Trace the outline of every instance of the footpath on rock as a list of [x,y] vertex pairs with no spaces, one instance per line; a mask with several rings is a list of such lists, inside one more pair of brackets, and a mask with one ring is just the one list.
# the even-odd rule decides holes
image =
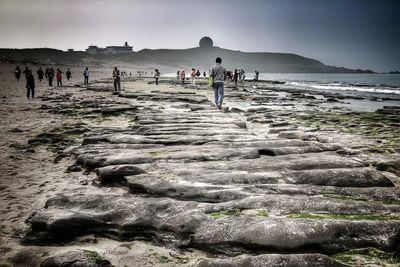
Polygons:
[[[210,92],[202,82],[198,88],[182,88],[173,81],[167,81],[159,86],[132,80],[123,83],[124,91],[117,96],[111,96],[111,83],[106,81],[92,83],[88,86],[78,85],[67,90],[84,90],[91,93],[87,96],[79,95],[75,97],[61,93],[46,95],[42,99],[41,111],[67,116],[70,122],[63,126],[37,135],[27,142],[32,146],[46,146],[54,152],[55,165],[65,164],[65,177],[92,177],[85,182],[51,196],[26,219],[27,230],[22,234],[20,251],[4,260],[23,267],[22,258],[30,253],[41,256],[30,256],[29,261],[38,266],[314,266],[371,265],[400,264],[400,193],[396,169],[391,172],[373,165],[350,144],[335,142],[333,136],[325,135],[302,124],[295,109],[290,110],[282,101],[295,99],[270,90],[246,90],[246,85],[239,89],[227,86],[227,101],[276,103],[274,107],[227,107],[220,111],[212,105]],[[394,122],[400,117],[397,110],[388,108]],[[399,126],[393,123],[391,131],[398,131]],[[307,101],[315,101],[308,96]]]

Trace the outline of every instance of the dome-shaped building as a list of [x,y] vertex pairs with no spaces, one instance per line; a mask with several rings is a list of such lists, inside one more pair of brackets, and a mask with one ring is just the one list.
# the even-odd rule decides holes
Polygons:
[[199,42],[199,46],[202,48],[206,48],[213,47],[213,41],[210,37],[206,36],[202,38],[201,38]]

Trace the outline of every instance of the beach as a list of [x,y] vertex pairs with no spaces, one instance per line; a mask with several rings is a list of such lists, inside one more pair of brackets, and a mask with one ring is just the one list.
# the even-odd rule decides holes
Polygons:
[[[245,266],[278,266],[282,262],[296,266],[311,266],[317,262],[324,266],[379,264],[398,264],[389,258],[398,248],[398,234],[400,230],[399,188],[400,184],[400,109],[398,93],[339,90],[294,84],[288,80],[242,81],[236,89],[231,82],[226,83],[224,108],[218,111],[213,104],[213,94],[205,79],[198,79],[196,87],[181,86],[174,77],[162,77],[158,86],[152,77],[140,78],[135,73],[145,67],[131,67],[132,76],[122,79],[122,93],[114,94],[111,80],[112,66],[88,66],[92,74],[88,85],[83,84],[83,66],[72,66],[72,80],[63,79],[64,87],[58,88],[36,80],[36,99],[27,100],[24,77],[18,83],[13,76],[13,64],[1,64],[1,117],[0,196],[1,200],[0,259],[1,266],[56,266],[75,261],[84,266]],[[369,257],[370,247],[385,256]]]

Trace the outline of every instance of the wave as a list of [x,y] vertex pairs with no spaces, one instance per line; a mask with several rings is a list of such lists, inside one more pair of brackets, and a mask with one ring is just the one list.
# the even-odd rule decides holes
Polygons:
[[313,89],[326,90],[354,91],[370,93],[393,94],[400,95],[400,88],[391,86],[384,86],[380,84],[370,85],[372,84],[350,84],[346,83],[338,82],[323,84],[318,84],[310,82],[296,82],[290,81],[292,82],[286,82],[286,84],[295,86],[313,88]]

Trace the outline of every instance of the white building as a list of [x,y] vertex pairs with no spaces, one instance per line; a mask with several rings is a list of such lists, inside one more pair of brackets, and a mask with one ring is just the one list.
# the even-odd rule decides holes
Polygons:
[[92,54],[127,54],[132,53],[132,46],[130,46],[129,47],[128,42],[125,42],[124,46],[108,46],[105,48],[100,48],[97,46],[92,46],[94,45],[89,46],[86,50],[87,53]]

